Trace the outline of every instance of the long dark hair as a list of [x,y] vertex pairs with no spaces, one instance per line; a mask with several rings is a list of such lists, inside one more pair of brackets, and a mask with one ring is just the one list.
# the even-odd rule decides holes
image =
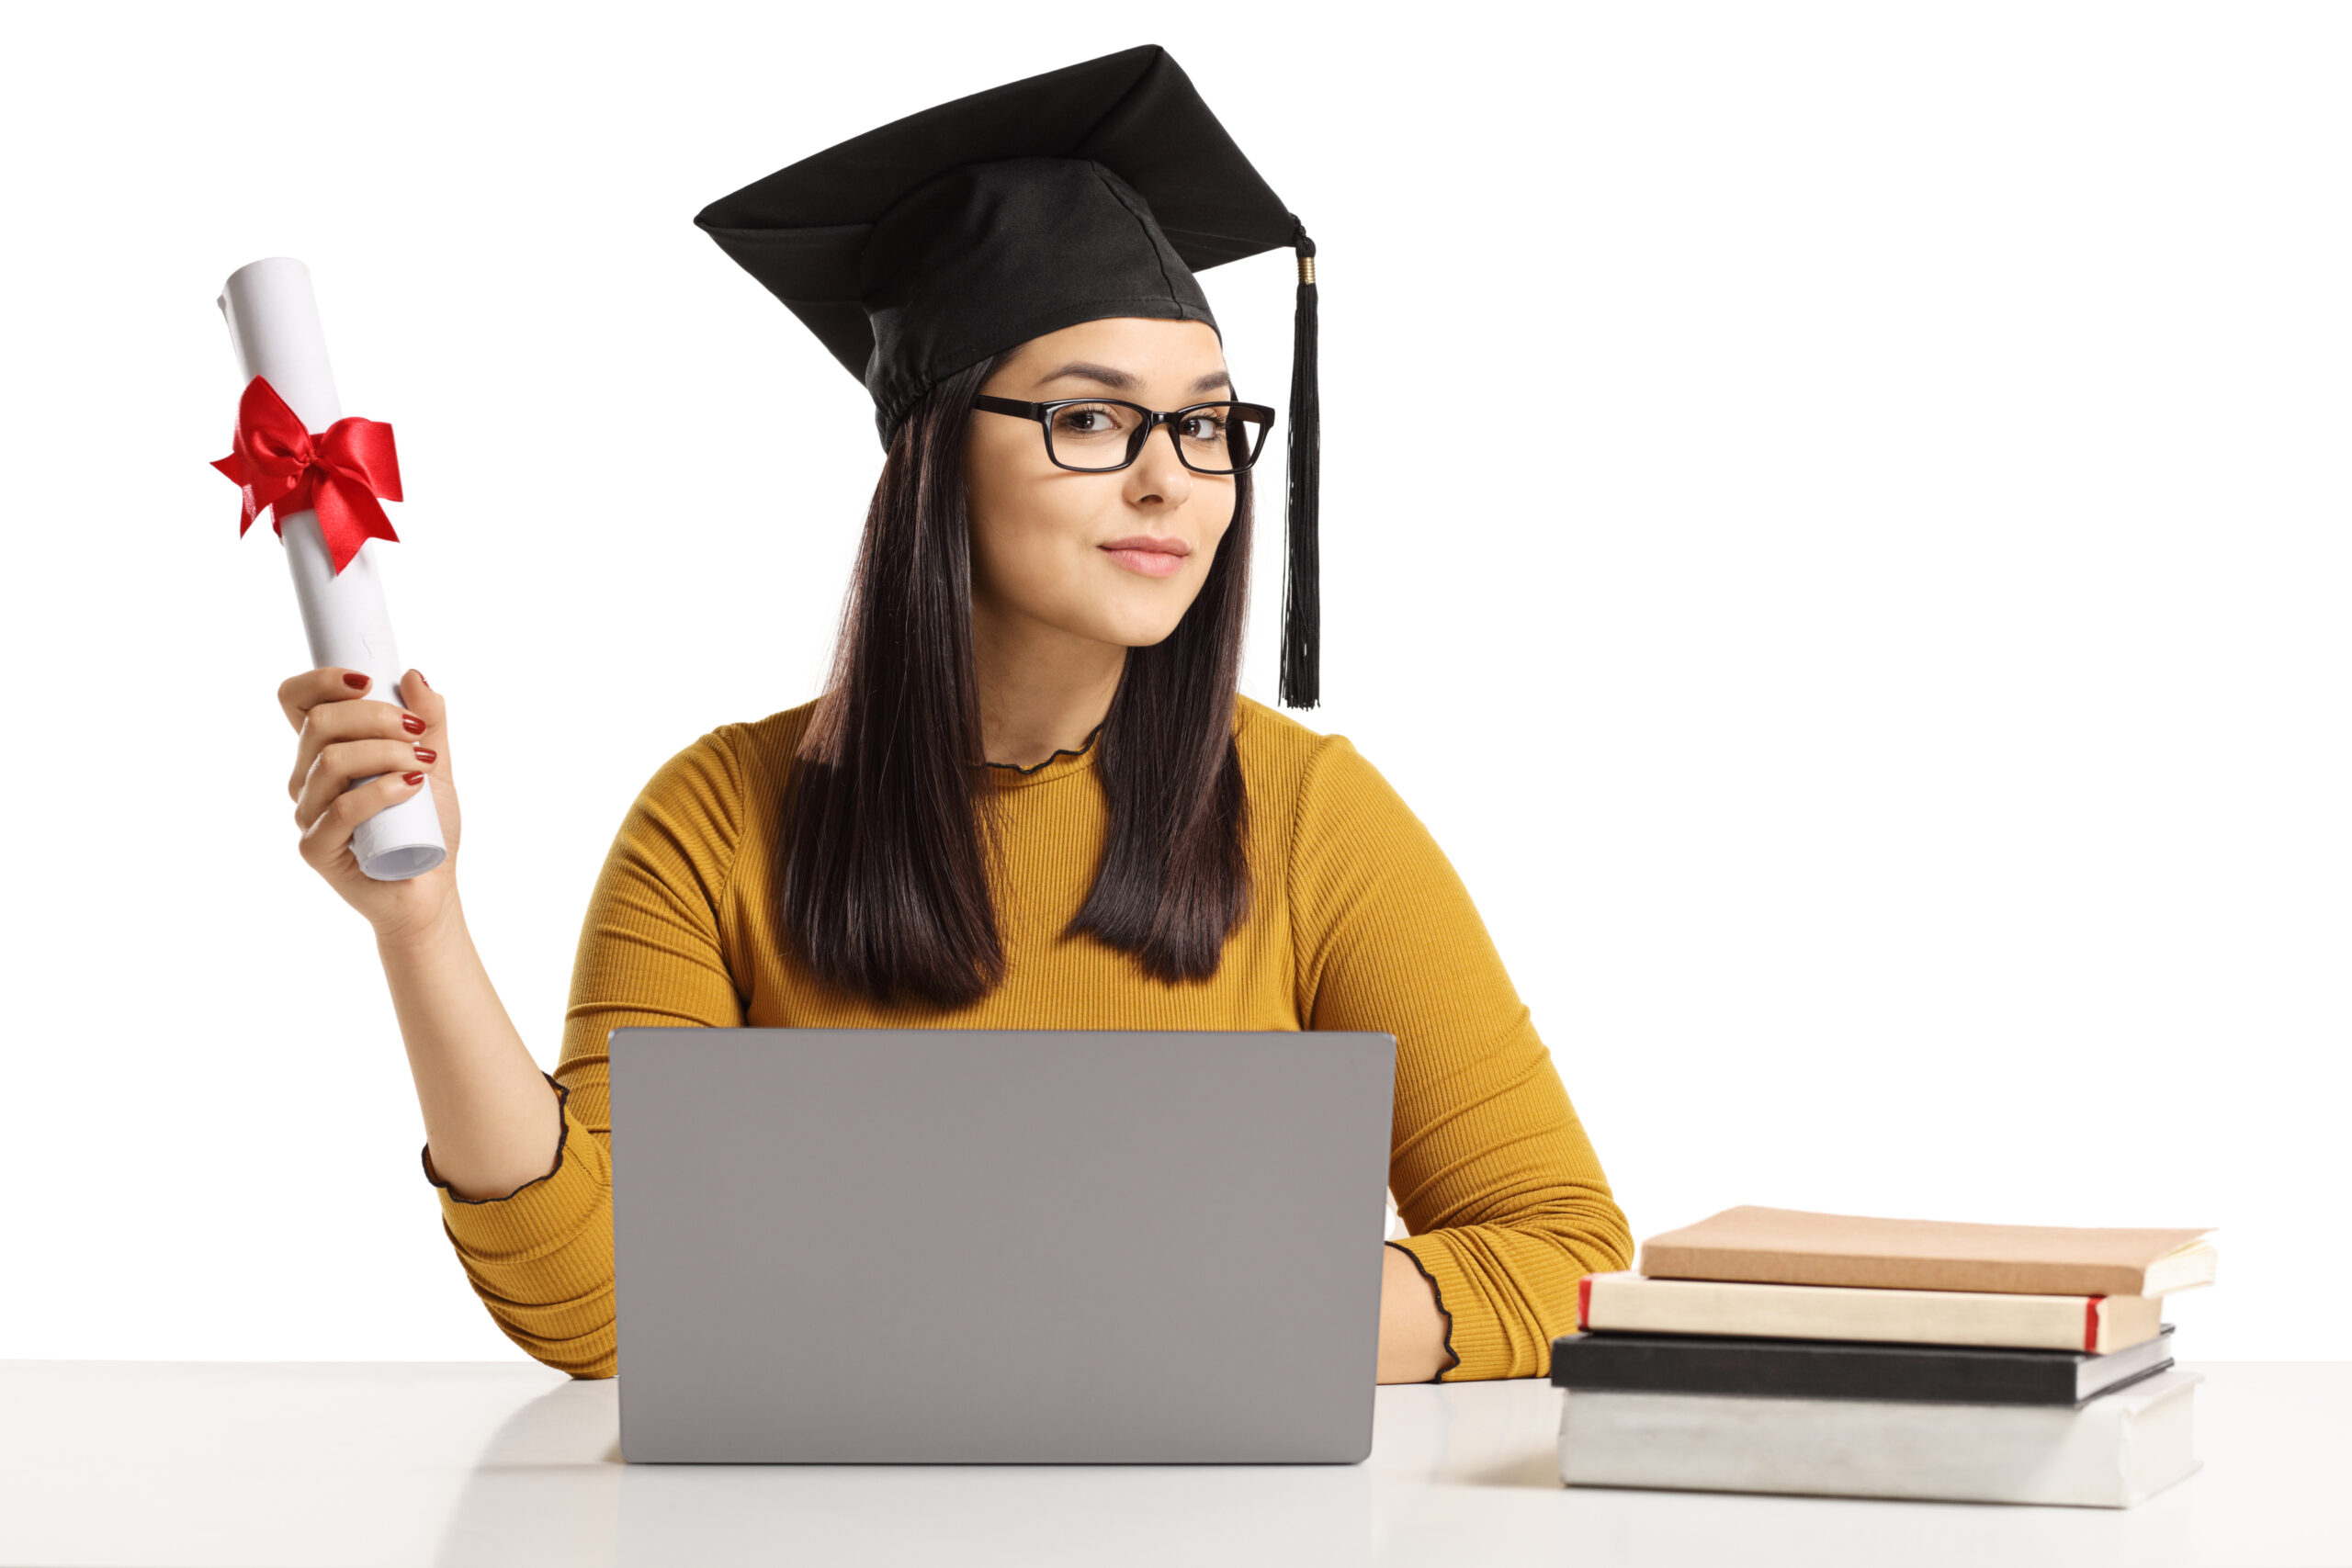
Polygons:
[[[785,788],[781,919],[811,972],[835,987],[888,1007],[908,994],[946,1010],[978,1000],[1001,983],[1006,964],[991,895],[991,869],[1001,865],[1001,796],[984,773],[971,619],[964,444],[973,400],[995,366],[994,358],[941,380],[915,404],[894,434],[869,510],[829,678]],[[1132,648],[1094,746],[1094,768],[1108,802],[1108,832],[1090,894],[1067,929],[1133,954],[1144,974],[1169,985],[1214,976],[1227,936],[1248,915],[1247,796],[1232,730],[1251,541],[1250,474],[1236,476],[1235,510],[1198,596],[1170,635],[1157,645]]]

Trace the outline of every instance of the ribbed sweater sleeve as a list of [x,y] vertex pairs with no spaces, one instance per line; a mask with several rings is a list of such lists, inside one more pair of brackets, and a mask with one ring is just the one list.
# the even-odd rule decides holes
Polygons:
[[697,739],[663,763],[628,807],[592,892],[578,942],[555,1084],[562,1105],[562,1134],[552,1170],[503,1198],[463,1200],[436,1179],[445,1229],[474,1289],[502,1331],[537,1360],[579,1377],[609,1378],[616,1371],[607,1043],[610,1030],[627,1026],[742,1026],[746,1010],[722,951],[722,933],[742,825],[746,789],[728,725]]
[[1315,1030],[1385,1031],[1398,1041],[1390,1185],[1410,1235],[1390,1244],[1410,1253],[1436,1290],[1455,1360],[1440,1382],[1548,1375],[1551,1337],[1575,1329],[1577,1278],[1632,1266],[1632,1234],[1560,1077],[1463,883],[1421,821],[1343,735],[1318,741],[1301,784],[1290,871],[1300,1016]]

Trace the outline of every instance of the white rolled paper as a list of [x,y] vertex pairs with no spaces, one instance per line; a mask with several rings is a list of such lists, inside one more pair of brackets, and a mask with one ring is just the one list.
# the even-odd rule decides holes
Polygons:
[[[239,393],[256,374],[266,379],[314,436],[342,418],[310,273],[304,264],[291,257],[272,257],[250,263],[230,275],[217,301],[226,319],[239,367]],[[397,656],[376,558],[377,539],[368,539],[337,574],[312,509],[277,519],[307,636],[311,664],[363,671],[373,679],[368,697],[400,705],[399,682],[403,671]],[[431,871],[447,857],[429,776],[422,787],[358,824],[352,849],[363,873],[377,880],[401,880]],[[372,781],[352,780],[351,788]]]

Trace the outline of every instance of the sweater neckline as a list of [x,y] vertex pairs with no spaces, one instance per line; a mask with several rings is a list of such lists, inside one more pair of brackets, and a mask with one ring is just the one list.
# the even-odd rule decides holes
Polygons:
[[1078,749],[1057,749],[1046,760],[1024,768],[1017,764],[989,761],[980,764],[989,771],[987,777],[998,787],[1012,788],[1027,787],[1049,782],[1086,770],[1092,764],[1095,744],[1104,726],[1099,722]]

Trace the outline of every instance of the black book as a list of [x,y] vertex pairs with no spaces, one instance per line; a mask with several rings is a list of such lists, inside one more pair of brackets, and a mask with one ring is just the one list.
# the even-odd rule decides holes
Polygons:
[[1615,1332],[1572,1333],[1553,1339],[1550,1382],[1572,1392],[1578,1390],[2073,1406],[2172,1366],[2172,1325],[2164,1325],[2154,1339],[2106,1354],[2049,1349]]

